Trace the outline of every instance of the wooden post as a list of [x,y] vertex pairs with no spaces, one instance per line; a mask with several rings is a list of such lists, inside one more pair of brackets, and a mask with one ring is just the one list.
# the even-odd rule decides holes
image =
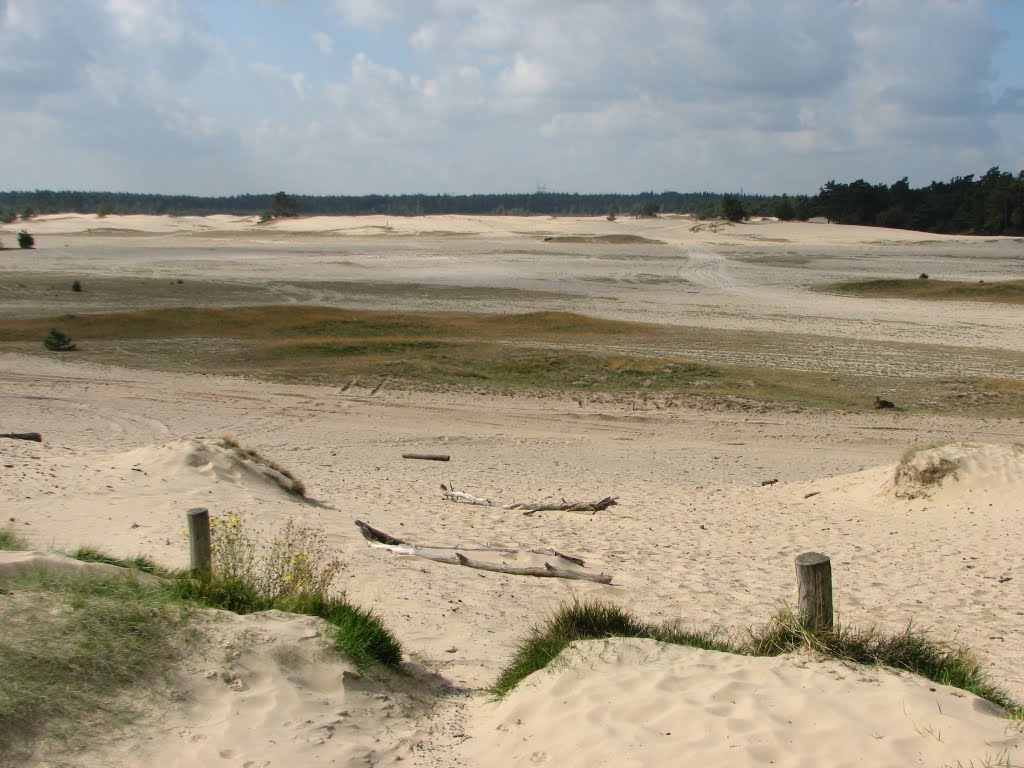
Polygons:
[[798,586],[798,596],[799,618],[803,627],[812,633],[829,632],[833,627],[833,607],[830,557],[816,552],[808,552],[796,556],[796,570]]
[[190,545],[191,567],[193,571],[209,574],[212,570],[211,537],[209,511],[205,508],[192,508],[187,511],[186,515],[188,526]]

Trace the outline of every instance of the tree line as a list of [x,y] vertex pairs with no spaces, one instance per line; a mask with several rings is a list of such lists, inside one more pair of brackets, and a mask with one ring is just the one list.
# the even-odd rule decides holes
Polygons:
[[371,215],[407,216],[441,214],[494,215],[610,216],[627,215],[651,216],[660,213],[689,213],[705,219],[720,216],[734,221],[751,217],[774,216],[787,221],[823,217],[832,222],[912,229],[939,233],[1000,234],[1024,235],[1024,170],[1016,176],[993,167],[978,179],[971,175],[912,189],[905,177],[890,185],[869,183],[861,179],[847,184],[829,180],[816,195],[766,195],[660,192],[629,194],[589,194],[548,192],[462,195],[422,194],[342,196],[290,195],[284,192],[213,197],[177,195],[44,190],[0,192],[0,219],[6,223],[42,214],[71,212],[106,214],[211,215],[260,216],[263,221],[284,216],[307,215]]

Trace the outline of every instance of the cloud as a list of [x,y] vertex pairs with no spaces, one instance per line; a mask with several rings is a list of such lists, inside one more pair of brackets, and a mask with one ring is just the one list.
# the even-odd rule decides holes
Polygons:
[[300,98],[305,98],[309,90],[304,73],[298,72],[287,72],[277,66],[260,62],[254,62],[249,65],[251,72],[258,76],[260,81],[268,80],[284,85]]
[[311,37],[323,55],[330,55],[334,49],[334,41],[331,36],[323,32],[318,31],[312,33]]
[[[1024,161],[1024,82],[996,85],[992,56],[1005,41],[983,0],[717,0],[420,0],[303,0],[303,15],[288,1],[262,3],[243,33],[189,0],[0,0],[0,102],[6,118],[0,136],[29,143],[4,175],[35,187],[32,177],[8,175],[30,159],[41,169],[53,154],[79,153],[124,168],[128,157],[152,172],[138,172],[143,188],[163,185],[160,174],[181,180],[184,167],[195,168],[192,191],[202,192],[255,179],[256,189],[288,188],[307,193],[530,190],[539,181],[562,190],[737,189],[752,191],[812,191],[829,178],[886,180],[907,174],[915,183]],[[189,152],[209,160],[189,167]]]

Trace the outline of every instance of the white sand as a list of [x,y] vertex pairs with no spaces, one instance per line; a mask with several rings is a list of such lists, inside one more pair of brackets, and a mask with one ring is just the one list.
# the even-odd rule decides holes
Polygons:
[[[838,613],[845,624],[900,630],[908,621],[973,647],[1015,699],[1024,700],[1024,573],[1018,531],[1024,487],[1020,421],[880,412],[860,414],[667,408],[647,404],[459,394],[377,393],[119,369],[5,352],[0,357],[0,425],[3,431],[40,431],[45,443],[0,440],[0,517],[40,548],[95,544],[116,554],[146,553],[172,566],[185,564],[184,511],[202,505],[270,530],[288,518],[322,526],[348,565],[341,585],[356,603],[375,609],[426,670],[436,671],[458,692],[429,707],[426,683],[350,680],[344,664],[315,654],[312,622],[273,616],[232,620],[224,644],[250,624],[261,639],[227,666],[214,659],[181,673],[192,702],[153,731],[132,731],[105,759],[130,765],[284,764],[497,765],[531,762],[554,765],[952,765],[1019,754],[1024,737],[973,697],[906,677],[797,659],[753,660],[631,641],[587,644],[556,670],[539,674],[499,706],[478,690],[492,682],[528,626],[566,600],[598,598],[630,608],[644,619],[743,632],[795,598],[793,557],[812,549],[832,556]],[[275,258],[279,274],[320,280],[365,271],[370,281],[396,268],[412,282],[441,264],[442,281],[508,287],[603,291],[586,280],[612,261],[569,254],[564,263],[487,257],[489,241],[539,243],[515,231],[634,232],[691,248],[681,257],[690,267],[758,232],[792,242],[765,246],[769,254],[823,250],[864,276],[945,263],[947,274],[1012,275],[1014,243],[819,225],[763,224],[716,234],[692,233],[690,220],[620,221],[447,217],[280,222],[262,230],[248,220],[67,216],[32,222],[42,248],[31,254],[6,251],[3,273],[44,272],[98,274],[201,275],[261,281]],[[1021,352],[1021,311],[1015,307],[950,305],[928,314],[909,302],[853,301],[802,292],[803,268],[727,259],[681,300],[656,284],[646,293],[620,280],[594,312],[674,322],[835,334],[836,343],[862,332],[949,345],[943,365],[970,369],[965,346]],[[556,549],[583,557],[589,570],[614,574],[614,585],[516,577],[437,564],[368,548],[351,523],[356,518],[418,543]],[[195,439],[229,433],[292,470],[321,504],[305,504],[243,471],[186,461]],[[900,499],[891,483],[895,464],[913,444],[951,443],[961,469],[928,494]],[[442,502],[441,482],[499,500],[619,496],[621,505],[596,515],[512,512]],[[457,255],[444,262],[445,247],[410,235],[428,229],[481,233],[449,238]],[[450,453],[450,463],[401,460],[408,450]],[[291,248],[366,252],[319,257],[287,258]],[[141,230],[135,237],[79,234],[97,226]],[[390,227],[409,236],[345,234],[363,227]],[[77,256],[59,257],[42,247],[52,239]],[[833,268],[805,264],[816,280]],[[291,672],[274,659],[299,658]],[[391,264],[381,238],[397,249]],[[210,254],[196,260],[196,241]]]

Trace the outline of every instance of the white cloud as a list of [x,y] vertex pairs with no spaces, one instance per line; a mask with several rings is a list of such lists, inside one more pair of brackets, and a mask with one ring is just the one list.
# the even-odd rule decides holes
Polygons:
[[311,37],[323,55],[330,55],[334,49],[334,41],[331,36],[323,32],[318,31],[312,33]]
[[[997,89],[991,59],[1001,40],[983,0],[632,0],[303,0],[335,29],[295,13],[289,2],[261,4],[266,14],[289,14],[286,26],[219,35],[192,0],[0,0],[0,105],[5,114],[4,136],[28,136],[21,153],[41,169],[53,155],[98,152],[113,166],[151,169],[137,172],[142,184],[164,188],[157,170],[182,179],[186,153],[225,152],[216,176],[198,170],[191,190],[201,192],[256,179],[256,189],[280,188],[290,177],[297,192],[477,191],[531,189],[539,179],[565,190],[721,189],[808,192],[830,178],[886,180],[908,174],[916,184],[1001,164],[1015,171],[1024,163],[1024,81]],[[59,187],[64,169],[54,165],[47,176]],[[18,177],[21,185],[39,186],[37,179]]]
[[256,75],[259,81],[268,80],[282,84],[292,91],[300,99],[306,98],[309,90],[304,73],[298,72],[288,72],[277,66],[260,62],[253,62],[249,66],[252,73]]

